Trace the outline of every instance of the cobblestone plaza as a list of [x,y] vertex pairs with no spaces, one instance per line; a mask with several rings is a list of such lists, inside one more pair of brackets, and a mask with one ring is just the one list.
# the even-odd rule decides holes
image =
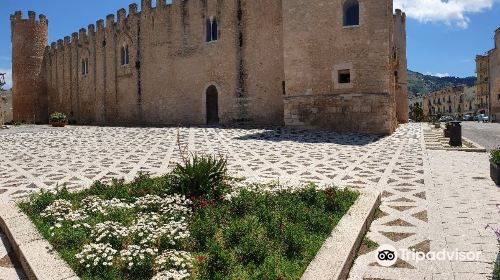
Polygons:
[[[383,192],[382,206],[367,236],[379,244],[389,244],[402,249],[414,248],[423,251],[456,250],[481,252],[480,259],[474,262],[444,261],[440,262],[399,260],[396,267],[379,267],[375,261],[375,251],[357,257],[349,278],[356,279],[486,279],[490,276],[498,251],[495,235],[491,229],[485,229],[486,225],[500,227],[500,215],[497,206],[500,202],[500,189],[489,179],[488,154],[431,150],[426,150],[422,124],[401,125],[392,136],[380,137],[375,135],[301,131],[282,128],[257,129],[239,128],[129,128],[107,127],[69,127],[61,129],[38,126],[23,126],[0,131],[0,199],[3,203],[41,189],[50,189],[64,185],[70,188],[87,187],[97,180],[109,181],[113,178],[133,179],[140,171],[155,175],[166,174],[180,159],[179,145],[197,153],[219,154],[227,156],[233,175],[242,176],[250,181],[267,182],[274,180],[297,186],[312,182],[322,185],[346,186]],[[9,244],[0,232],[0,279],[11,279],[22,276],[7,256]]]

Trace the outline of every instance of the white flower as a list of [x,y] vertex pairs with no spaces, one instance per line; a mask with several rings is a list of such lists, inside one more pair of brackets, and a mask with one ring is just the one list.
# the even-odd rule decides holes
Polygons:
[[172,269],[171,269],[169,270],[162,271],[155,275],[151,280],[180,280],[184,279],[189,278],[190,274],[186,271],[179,271]]
[[174,269],[181,270],[187,268],[192,268],[194,259],[189,252],[173,250],[169,250],[164,252],[155,259],[155,263],[158,270],[163,270]]
[[[112,248],[110,244],[98,244],[92,243],[84,246],[82,251],[75,256],[79,261],[79,263],[87,268],[94,267],[105,266],[109,266],[114,257],[118,252]],[[105,253],[108,257],[105,259],[100,256],[104,255]]]

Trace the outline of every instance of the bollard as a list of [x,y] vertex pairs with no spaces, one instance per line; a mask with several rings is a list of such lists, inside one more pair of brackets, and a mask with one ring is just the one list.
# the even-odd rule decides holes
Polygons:
[[450,146],[455,147],[463,146],[462,145],[462,131],[461,122],[459,121],[453,121],[451,122],[450,123],[450,140],[449,142]]

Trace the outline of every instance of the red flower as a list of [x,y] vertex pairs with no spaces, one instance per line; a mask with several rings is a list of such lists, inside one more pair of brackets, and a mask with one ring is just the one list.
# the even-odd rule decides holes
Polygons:
[[206,259],[206,257],[204,256],[198,256],[198,262],[203,263]]
[[204,199],[199,199],[197,202],[199,208],[206,208],[210,204],[208,200]]

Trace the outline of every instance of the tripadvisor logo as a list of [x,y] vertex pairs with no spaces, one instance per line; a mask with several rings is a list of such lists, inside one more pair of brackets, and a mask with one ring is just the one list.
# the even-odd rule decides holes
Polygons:
[[398,257],[397,255],[397,251],[395,247],[386,244],[379,247],[376,252],[377,254],[377,262],[380,266],[387,267],[393,266],[397,261]]
[[389,267],[395,265],[399,256],[402,260],[414,260],[416,263],[427,260],[428,261],[446,261],[444,260],[453,261],[462,261],[460,262],[469,261],[473,261],[477,262],[481,260],[480,259],[481,252],[465,252],[456,250],[454,251],[448,251],[444,249],[440,251],[421,252],[413,250],[403,249],[397,249],[391,245],[386,244],[379,247],[376,252],[376,260],[379,265],[385,267]]

